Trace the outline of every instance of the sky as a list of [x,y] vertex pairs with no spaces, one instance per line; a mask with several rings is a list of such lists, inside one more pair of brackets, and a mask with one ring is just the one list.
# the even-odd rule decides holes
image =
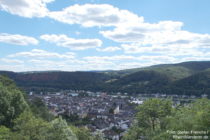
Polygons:
[[210,61],[210,15],[209,0],[119,0],[0,0],[0,70],[5,70],[18,72],[25,71],[42,71],[51,70],[74,71],[107,70],[117,70],[144,67],[153,65],[162,64],[176,63],[188,61]]

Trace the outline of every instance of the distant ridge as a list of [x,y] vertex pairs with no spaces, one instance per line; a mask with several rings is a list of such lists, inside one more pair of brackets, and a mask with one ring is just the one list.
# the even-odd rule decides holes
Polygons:
[[210,94],[210,61],[191,61],[189,62],[185,62],[174,64],[165,64],[150,66],[148,67],[131,69],[114,71],[115,70],[95,71],[77,71],[73,72],[61,71],[38,71],[22,72],[0,71],[0,74],[6,75],[12,79],[20,86],[28,90],[41,90],[52,89],[50,90],[63,89],[88,90],[95,91],[118,92],[126,92],[131,94],[150,93],[180,94],[194,94],[198,95],[203,94]]
[[60,70],[49,70],[47,71],[31,71],[19,72],[20,73],[26,74],[33,73],[42,73],[55,72],[64,72]]

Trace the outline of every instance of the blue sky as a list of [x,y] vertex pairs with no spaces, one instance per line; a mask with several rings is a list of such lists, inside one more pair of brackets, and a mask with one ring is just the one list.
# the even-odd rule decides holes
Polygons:
[[210,12],[209,6],[210,2],[207,0],[178,0],[174,1],[166,0],[105,0],[0,0],[0,70],[20,71],[61,70],[67,71],[90,70],[115,70],[142,67],[158,64],[169,63],[175,63],[187,61],[206,61],[210,60],[210,20],[209,16]]

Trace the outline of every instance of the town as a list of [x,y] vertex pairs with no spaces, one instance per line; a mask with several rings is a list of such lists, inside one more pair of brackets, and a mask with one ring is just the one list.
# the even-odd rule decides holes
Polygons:
[[76,125],[84,125],[91,131],[96,133],[100,132],[105,137],[112,139],[119,139],[123,134],[130,126],[134,117],[136,104],[132,103],[131,97],[125,96],[114,96],[99,92],[100,93],[87,92],[87,97],[81,92],[70,91],[72,92],[67,93],[45,94],[30,94],[30,98],[37,97],[41,98],[45,103],[49,109],[55,116],[60,115],[65,115],[75,119],[72,121],[83,120],[88,120],[88,124],[84,122]]
[[29,93],[31,99],[35,97],[41,98],[42,100],[47,106],[52,114],[55,116],[61,115],[73,123],[74,125],[87,127],[94,134],[100,133],[104,135],[104,137],[114,140],[119,140],[132,124],[132,122],[134,119],[137,105],[143,104],[143,101],[149,98],[170,98],[173,102],[173,106],[188,103],[192,101],[197,97],[193,96],[187,96],[181,95],[183,96],[173,95],[157,94],[153,94],[147,95],[141,94],[137,96],[128,96],[126,92],[125,94],[120,93],[112,94],[112,95],[102,92],[95,92],[79,90],[78,91],[72,90],[66,90],[52,93],[50,92],[36,94],[32,92]]

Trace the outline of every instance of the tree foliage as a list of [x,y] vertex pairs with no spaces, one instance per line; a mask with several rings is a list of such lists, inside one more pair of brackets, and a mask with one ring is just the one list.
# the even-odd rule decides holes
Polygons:
[[[172,131],[176,133],[180,131],[185,131],[189,132],[194,131],[196,132],[201,131],[209,132],[210,130],[210,100],[206,99],[199,99],[192,103],[186,106],[176,107],[178,108],[172,108],[171,102],[169,100],[153,99],[149,99],[151,100],[147,100],[144,104],[139,106],[138,108],[138,112],[136,117],[136,121],[133,126],[130,129],[125,135],[123,139],[126,140],[136,140],[140,139],[145,140],[174,140],[173,135],[174,133],[170,133],[170,131],[173,132]],[[189,136],[193,135],[197,135],[191,133],[190,132]],[[209,137],[209,133],[205,134]],[[205,136],[204,134],[202,135],[201,133],[201,136]]]
[[56,119],[51,122],[52,126],[52,131],[54,135],[52,140],[77,140],[77,137],[76,136],[67,124],[67,122],[60,117]]
[[29,105],[31,110],[35,116],[39,117],[47,121],[49,121],[53,120],[54,116],[50,113],[46,105],[40,98],[36,97],[34,98],[28,102]]
[[24,112],[14,121],[15,125],[14,125],[13,129],[15,133],[19,138],[29,140],[50,140],[52,136],[51,132],[50,134],[51,128],[50,124],[46,122],[40,118],[36,118],[31,112]]
[[10,129],[4,126],[0,126],[0,140],[9,140],[11,136],[11,132]]
[[14,119],[19,115],[25,110],[29,109],[28,106],[28,105],[25,100],[24,97],[23,93],[16,87],[13,81],[3,76],[0,76],[0,113],[0,124],[9,127],[13,126],[12,125],[12,120]]

